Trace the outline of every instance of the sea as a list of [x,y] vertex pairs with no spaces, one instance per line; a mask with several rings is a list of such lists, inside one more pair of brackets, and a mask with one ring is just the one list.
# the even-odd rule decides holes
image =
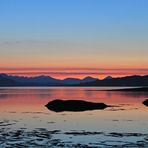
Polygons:
[[[72,147],[73,148],[89,148],[132,147],[148,147],[148,107],[141,103],[148,98],[148,92],[124,91],[111,91],[115,89],[124,89],[124,87],[1,87],[0,90],[0,148],[29,148],[51,148],[59,148],[63,147],[68,148]],[[83,100],[93,102],[101,102],[113,106],[100,110],[95,110],[79,112],[55,112],[48,109],[45,105],[54,99],[71,100]]]

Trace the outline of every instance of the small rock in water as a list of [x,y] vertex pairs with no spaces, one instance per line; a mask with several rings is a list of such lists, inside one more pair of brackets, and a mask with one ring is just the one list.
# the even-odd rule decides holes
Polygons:
[[146,106],[148,106],[148,100],[147,98],[144,102],[143,100],[143,104]]

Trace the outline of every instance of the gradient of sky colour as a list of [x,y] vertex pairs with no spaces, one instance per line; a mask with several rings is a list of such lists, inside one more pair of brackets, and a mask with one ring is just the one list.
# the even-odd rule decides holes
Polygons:
[[59,78],[70,77],[83,77],[87,75],[98,77],[103,77],[107,75],[118,76],[137,74],[142,74],[140,75],[148,74],[148,0],[0,0],[0,73],[11,73],[21,75],[35,75],[42,74],[54,76]]

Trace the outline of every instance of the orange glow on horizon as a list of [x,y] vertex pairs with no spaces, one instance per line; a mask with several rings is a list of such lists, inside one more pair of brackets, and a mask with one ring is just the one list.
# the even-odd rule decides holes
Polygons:
[[35,73],[31,74],[33,73],[30,74],[26,73],[28,74],[23,73],[25,74],[21,73],[22,74],[16,73],[8,73],[8,74],[16,76],[20,76],[31,77],[43,75],[46,76],[50,76],[54,78],[61,79],[61,80],[67,78],[77,78],[82,79],[88,76],[96,78],[103,79],[108,76],[116,77],[120,77],[129,76],[131,75],[123,74],[112,74],[110,75],[108,74],[109,75],[105,74],[107,75],[103,74],[102,75],[94,74],[88,74],[90,75],[82,74],[61,74],[63,75],[59,74],[51,74],[39,73],[33,74]]
[[50,76],[55,78],[62,79],[71,77],[76,78],[81,78],[81,79],[87,76],[91,76],[97,78],[102,79],[107,76],[118,77],[120,77],[132,75],[147,75],[148,73],[148,69],[141,69],[143,68],[135,69],[121,69],[117,68],[115,69],[91,68],[85,68],[77,67],[79,68],[73,67],[67,67],[69,68],[63,67],[59,67],[41,68],[33,68],[29,67],[31,68],[0,68],[0,73],[4,73],[12,75],[23,76],[28,76],[26,77],[33,76],[37,76],[41,75]]

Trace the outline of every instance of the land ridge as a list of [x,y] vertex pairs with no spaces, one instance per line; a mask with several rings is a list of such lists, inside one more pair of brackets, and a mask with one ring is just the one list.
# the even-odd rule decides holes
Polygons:
[[106,79],[101,80],[97,78],[95,78],[88,76],[83,79],[73,78],[67,78],[62,80],[53,78],[49,76],[43,76],[45,75],[40,76],[30,77],[16,76],[5,74],[0,74],[0,87],[5,87],[11,86],[9,87],[18,86],[70,86],[76,86],[74,87],[81,86],[85,87],[97,86],[124,86],[122,87],[129,86],[148,86],[148,75],[141,76],[137,75],[136,75],[121,77]]

